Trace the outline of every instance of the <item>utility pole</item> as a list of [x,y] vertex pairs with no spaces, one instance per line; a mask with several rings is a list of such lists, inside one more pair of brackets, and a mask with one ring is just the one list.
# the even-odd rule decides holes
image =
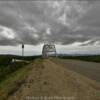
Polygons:
[[22,42],[22,58],[24,55],[24,44]]

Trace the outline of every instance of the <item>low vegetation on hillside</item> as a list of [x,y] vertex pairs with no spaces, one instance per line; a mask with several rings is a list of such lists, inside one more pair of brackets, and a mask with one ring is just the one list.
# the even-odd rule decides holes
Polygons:
[[100,55],[94,55],[86,56],[88,55],[84,56],[59,56],[60,58],[67,59],[74,59],[86,61],[95,62],[100,63]]
[[[24,79],[24,77],[26,77],[28,73],[29,70],[31,70],[30,67],[28,67],[26,66],[31,64],[32,61],[33,62],[34,59],[38,58],[38,56],[24,57],[12,55],[0,55],[0,100],[5,100],[9,97],[7,96],[17,90],[19,86],[23,83]],[[12,59],[15,59],[22,60],[22,61],[14,62],[12,62]],[[29,61],[30,63],[25,63],[24,61]]]
[[37,56],[33,56],[27,57],[29,56],[24,57],[12,55],[0,55],[0,82],[5,79],[8,75],[14,72],[25,65],[27,64],[24,62],[12,62],[12,58],[13,59],[25,60],[29,61],[33,60],[39,57]]

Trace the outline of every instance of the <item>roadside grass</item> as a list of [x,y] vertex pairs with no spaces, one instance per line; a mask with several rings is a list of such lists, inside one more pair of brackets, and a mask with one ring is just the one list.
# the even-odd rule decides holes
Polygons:
[[19,89],[22,83],[23,84],[25,81],[25,79],[29,73],[32,68],[30,65],[32,64],[27,65],[25,67],[25,65],[18,69],[14,72],[13,71],[10,75],[9,73],[7,77],[6,75],[6,78],[0,82],[0,100],[8,100],[6,99],[16,91],[18,90],[16,89]]
[[0,83],[8,77],[6,76],[8,76],[17,70],[23,67],[25,64],[24,62],[16,62],[12,63],[9,63],[9,65],[0,65]]
[[19,69],[25,65],[26,65],[26,63],[22,61],[23,62],[12,62],[12,59],[15,59],[29,61],[30,62],[34,60],[39,57],[41,56],[27,56],[21,57],[23,56],[9,55],[0,55],[0,82],[5,79],[8,75],[14,72]]

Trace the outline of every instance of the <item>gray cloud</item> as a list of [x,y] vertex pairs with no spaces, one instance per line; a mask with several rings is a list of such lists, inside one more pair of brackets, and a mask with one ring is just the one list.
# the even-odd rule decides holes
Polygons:
[[[89,0],[71,0],[73,1],[66,0],[58,1],[60,0],[50,1],[52,0],[49,0],[45,1],[28,1],[30,2],[22,1],[15,1],[17,2],[11,1],[4,1],[6,2],[0,1],[0,45],[16,45],[20,43],[31,44],[36,45],[45,41],[48,41],[63,44],[67,44],[75,42],[83,42],[88,40],[92,40],[93,43],[100,40],[99,35],[100,37],[100,20],[99,22],[100,14],[100,2],[98,1],[94,2]],[[82,45],[87,45],[88,43],[84,44]]]

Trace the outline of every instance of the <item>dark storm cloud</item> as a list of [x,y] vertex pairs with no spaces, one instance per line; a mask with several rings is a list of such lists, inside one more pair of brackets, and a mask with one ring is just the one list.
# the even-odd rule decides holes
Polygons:
[[6,2],[0,1],[0,45],[16,45],[20,43],[31,44],[35,45],[41,43],[45,41],[55,42],[56,43],[67,44],[72,43],[77,41],[79,42],[83,42],[89,40],[95,41],[99,41],[100,31],[100,20],[99,22],[100,14],[100,2],[98,1],[94,2],[93,0],[74,0],[68,1],[70,0],[61,0],[63,1],[55,0],[54,1],[50,0],[44,1],[46,0],[41,1],[37,0],[38,1],[34,0],[35,1],[28,1],[30,2],[22,1],[15,1],[17,2],[11,1],[4,1]]

